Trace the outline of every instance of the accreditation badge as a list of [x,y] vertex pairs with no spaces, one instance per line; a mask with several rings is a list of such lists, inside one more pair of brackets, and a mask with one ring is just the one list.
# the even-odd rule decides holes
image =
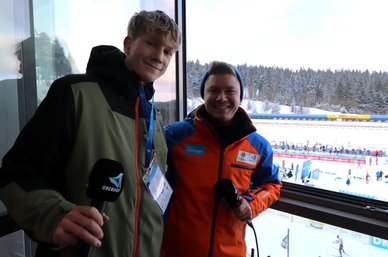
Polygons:
[[146,173],[143,177],[143,182],[144,180],[145,185],[157,203],[161,210],[162,214],[164,214],[167,207],[173,191],[164,174],[160,168],[156,160],[155,156],[154,156],[148,168]]

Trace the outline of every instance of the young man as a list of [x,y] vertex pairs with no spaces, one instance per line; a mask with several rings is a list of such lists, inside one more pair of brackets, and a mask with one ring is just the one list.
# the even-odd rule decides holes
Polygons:
[[257,216],[279,198],[281,185],[279,178],[278,167],[273,165],[273,151],[267,140],[257,133],[255,128],[246,112],[239,106],[243,96],[243,80],[239,72],[235,67],[223,62],[213,62],[204,77],[201,86],[201,95],[206,103],[202,104],[183,121],[174,123],[166,127],[165,131],[169,153],[168,158],[168,177],[174,189],[167,216],[161,253],[161,257],[196,257],[200,256],[225,257],[246,257],[246,247],[244,236],[247,223]]
[[[35,240],[39,243],[36,256],[67,256],[76,251],[77,245],[85,243],[94,246],[91,257],[121,257],[138,256],[159,257],[163,223],[159,207],[142,182],[142,178],[147,168],[146,157],[157,160],[161,169],[165,169],[167,147],[164,139],[161,115],[149,102],[154,93],[153,82],[165,73],[172,57],[178,49],[181,42],[181,34],[175,22],[162,11],[141,11],[131,18],[128,25],[128,33],[124,40],[124,53],[112,46],[98,46],[92,49],[86,74],[70,75],[54,81],[47,96],[38,108],[35,114],[19,135],[14,145],[4,157],[0,171],[0,196],[13,219]],[[108,203],[104,214],[94,207],[87,193],[87,186],[92,167],[103,159],[108,159],[122,165],[125,182],[123,189],[117,200]],[[147,137],[154,140],[150,148],[146,147]],[[112,187],[108,187],[107,191],[119,189],[120,183],[114,188],[112,181]],[[149,123],[154,124],[154,129],[149,131]],[[151,151],[146,156],[146,149]]]

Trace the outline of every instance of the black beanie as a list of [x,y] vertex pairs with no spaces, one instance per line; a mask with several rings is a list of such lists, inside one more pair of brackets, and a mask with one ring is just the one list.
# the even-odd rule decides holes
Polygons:
[[[241,74],[237,68],[238,67],[232,66],[234,65],[229,64],[232,68],[236,74],[239,82],[240,84],[240,100],[241,102],[243,98],[244,86],[244,81]],[[209,70],[207,70],[202,79],[200,87],[200,93],[203,100],[204,98],[204,89],[205,83],[209,76]]]

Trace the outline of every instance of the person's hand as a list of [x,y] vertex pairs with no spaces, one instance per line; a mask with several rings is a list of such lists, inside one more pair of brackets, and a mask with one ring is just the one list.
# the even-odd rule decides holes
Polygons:
[[52,239],[54,244],[61,246],[73,246],[77,244],[80,239],[95,247],[101,247],[101,240],[103,237],[103,233],[102,228],[103,224],[109,220],[108,216],[100,213],[95,207],[89,206],[82,206],[80,205],[75,208],[66,214],[58,224],[53,234]]
[[240,203],[239,207],[234,209],[234,212],[237,217],[242,221],[248,221],[252,219],[252,211],[251,207],[246,199],[241,196],[239,196],[239,199]]

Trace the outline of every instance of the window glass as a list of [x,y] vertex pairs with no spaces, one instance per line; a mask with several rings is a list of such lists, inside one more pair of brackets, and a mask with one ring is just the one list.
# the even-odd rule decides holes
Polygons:
[[[259,133],[271,142],[275,156],[274,160],[280,167],[285,193],[293,192],[305,202],[317,204],[317,212],[322,211],[312,194],[325,198],[332,197],[338,199],[338,209],[346,209],[351,200],[355,200],[366,208],[373,199],[387,202],[388,176],[387,150],[388,146],[388,111],[386,103],[388,98],[388,78],[385,46],[388,39],[382,32],[387,19],[382,12],[387,6],[384,1],[363,2],[350,0],[346,1],[241,1],[199,1],[187,2],[187,111],[191,111],[202,102],[199,91],[201,79],[210,61],[215,60],[226,61],[237,66],[245,79],[244,99],[240,105],[250,114]],[[264,256],[325,256],[339,256],[338,245],[334,243],[337,234],[342,236],[350,256],[363,256],[368,255],[385,256],[387,241],[367,235],[285,213],[274,214],[270,208],[271,215],[261,215],[253,221],[258,231],[271,231],[271,237],[259,232],[260,254]],[[248,257],[255,244],[249,227],[247,227]],[[288,234],[290,246],[284,245]],[[307,194],[301,193],[300,184]],[[272,237],[278,233],[277,241]],[[357,222],[354,229],[360,229]],[[350,229],[354,227],[343,224]]]
[[[28,1],[24,1],[2,0],[0,11],[0,158],[4,155],[12,145],[19,131],[19,111],[18,88],[18,83],[23,77],[21,69],[21,56],[22,54],[21,43],[30,37],[29,10]],[[0,203],[0,215],[5,212],[4,206]]]
[[309,120],[271,119],[254,119],[254,123],[261,134],[271,140],[274,152],[275,162],[280,166],[283,181],[329,190],[376,200],[388,201],[388,197],[385,192],[388,188],[388,170],[386,141],[380,139],[388,137],[388,122],[365,121]]
[[[21,43],[25,40],[30,37],[29,10],[28,1],[23,1],[1,0],[2,8],[0,8],[0,156],[1,158],[11,146],[19,131],[19,123],[18,80],[22,79],[21,62],[21,53],[22,55]],[[16,2],[20,3],[18,6]]]
[[[134,13],[144,9],[149,10],[159,9],[164,11],[174,19],[174,1],[159,0],[149,1],[116,1],[112,5],[112,1],[88,0],[57,1],[51,0],[34,0],[35,45],[36,49],[36,63],[38,98],[39,103],[44,98],[52,82],[56,79],[70,73],[84,73],[92,47],[99,45],[112,45],[122,50],[124,38],[127,34],[126,30],[129,19]],[[174,109],[175,95],[175,58],[173,58],[167,72],[155,84],[155,98],[156,106],[161,109],[164,115],[165,122],[172,122],[175,117]],[[84,15],[87,9],[87,16]]]
[[[0,19],[0,160],[12,145],[19,132],[20,122],[19,123],[20,112],[19,107],[21,103],[19,101],[20,96],[18,89],[23,77],[22,58],[23,54],[22,43],[31,37],[29,7],[28,0],[0,0]],[[25,256],[24,243],[24,233],[20,230],[7,235],[0,237],[0,251],[4,257],[19,256]],[[0,201],[0,216],[4,216],[7,212],[5,206]]]
[[218,0],[211,1],[200,0],[187,2],[187,108],[189,112],[203,102],[199,92],[200,82],[209,62],[213,60],[225,61],[237,66],[245,79],[244,99],[240,105],[251,115],[258,132],[271,142],[275,155],[274,162],[280,166],[284,183],[294,183],[372,199],[387,201],[388,179],[388,128],[388,55],[386,48],[388,38],[383,32],[388,17],[382,13],[388,6],[387,1],[377,0],[366,2],[353,0],[343,1],[239,1],[241,2]]

